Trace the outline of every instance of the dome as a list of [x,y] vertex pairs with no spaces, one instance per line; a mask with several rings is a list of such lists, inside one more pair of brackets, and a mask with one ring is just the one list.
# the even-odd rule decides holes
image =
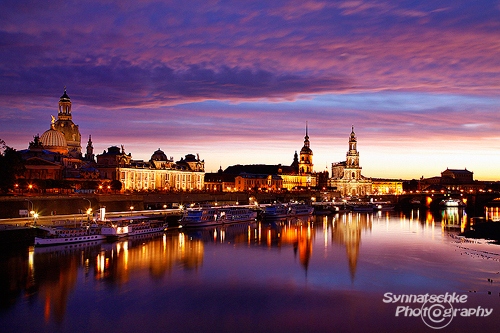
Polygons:
[[151,160],[154,161],[167,161],[167,157],[163,151],[159,149],[156,151],[155,151],[151,157]]
[[60,98],[60,101],[70,101],[70,97],[67,94],[66,90],[65,88],[64,93]]
[[52,128],[43,133],[40,138],[41,144],[42,142],[43,147],[50,150],[52,148],[67,149],[67,142],[64,136],[60,131],[56,130]]

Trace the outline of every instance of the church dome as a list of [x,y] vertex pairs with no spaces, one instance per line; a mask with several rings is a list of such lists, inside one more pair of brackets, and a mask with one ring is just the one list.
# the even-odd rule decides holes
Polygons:
[[50,150],[54,150],[60,152],[64,152],[65,149],[67,152],[67,142],[63,134],[59,131],[53,128],[51,128],[43,133],[40,137],[40,140],[44,148]]
[[65,88],[64,93],[60,98],[60,101],[70,101],[70,97],[67,94],[66,90]]
[[163,151],[159,149],[156,151],[155,151],[151,157],[151,160],[154,161],[167,161],[167,157]]

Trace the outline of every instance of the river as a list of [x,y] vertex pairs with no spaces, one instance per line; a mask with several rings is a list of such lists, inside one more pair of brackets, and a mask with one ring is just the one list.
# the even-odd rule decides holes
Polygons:
[[100,242],[44,248],[29,247],[4,251],[0,258],[0,324],[3,332],[345,332],[416,332],[441,330],[447,332],[496,331],[500,325],[500,246],[484,240],[467,239],[458,236],[468,218],[464,212],[455,211],[437,216],[425,212],[411,211],[405,214],[396,212],[350,213],[279,221],[274,223],[264,221],[190,230],[178,230],[110,243]]

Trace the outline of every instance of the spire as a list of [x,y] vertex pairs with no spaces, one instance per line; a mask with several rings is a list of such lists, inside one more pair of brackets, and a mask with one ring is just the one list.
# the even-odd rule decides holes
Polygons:
[[309,148],[310,146],[309,138],[308,133],[308,124],[306,120],[306,131],[304,139],[304,147],[305,147]]

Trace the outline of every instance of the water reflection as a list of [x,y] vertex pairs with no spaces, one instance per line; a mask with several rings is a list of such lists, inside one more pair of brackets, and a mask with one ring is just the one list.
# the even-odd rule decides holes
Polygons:
[[355,276],[359,253],[362,232],[372,230],[373,214],[357,214],[345,214],[341,216],[337,215],[334,221],[334,226],[332,229],[332,240],[338,244],[345,246],[346,253],[348,261],[351,280],[354,280]]
[[[306,282],[330,289],[355,288],[373,288],[374,279],[385,285],[420,283],[426,287],[432,283],[441,282],[441,270],[452,270],[454,265],[442,265],[452,254],[456,260],[467,260],[465,256],[441,247],[448,231],[458,233],[466,227],[467,215],[462,209],[447,209],[436,214],[414,210],[396,215],[387,212],[369,213],[353,213],[238,224],[199,229],[188,229],[129,238],[115,243],[97,242],[42,248],[29,248],[25,252],[3,253],[0,262],[0,297],[3,311],[14,308],[15,304],[24,302],[41,307],[44,322],[63,323],[75,302],[88,307],[92,306],[92,301],[81,296],[90,292],[115,301],[119,290],[125,294],[132,289],[153,289],[152,293],[160,293],[172,286],[187,285],[197,279],[197,288],[204,288],[209,283],[224,285],[229,274],[237,284],[250,281],[257,284],[271,275],[274,282],[297,285],[306,278]],[[447,284],[450,276],[458,276],[454,270],[445,280]],[[256,287],[266,293],[264,283]]]

